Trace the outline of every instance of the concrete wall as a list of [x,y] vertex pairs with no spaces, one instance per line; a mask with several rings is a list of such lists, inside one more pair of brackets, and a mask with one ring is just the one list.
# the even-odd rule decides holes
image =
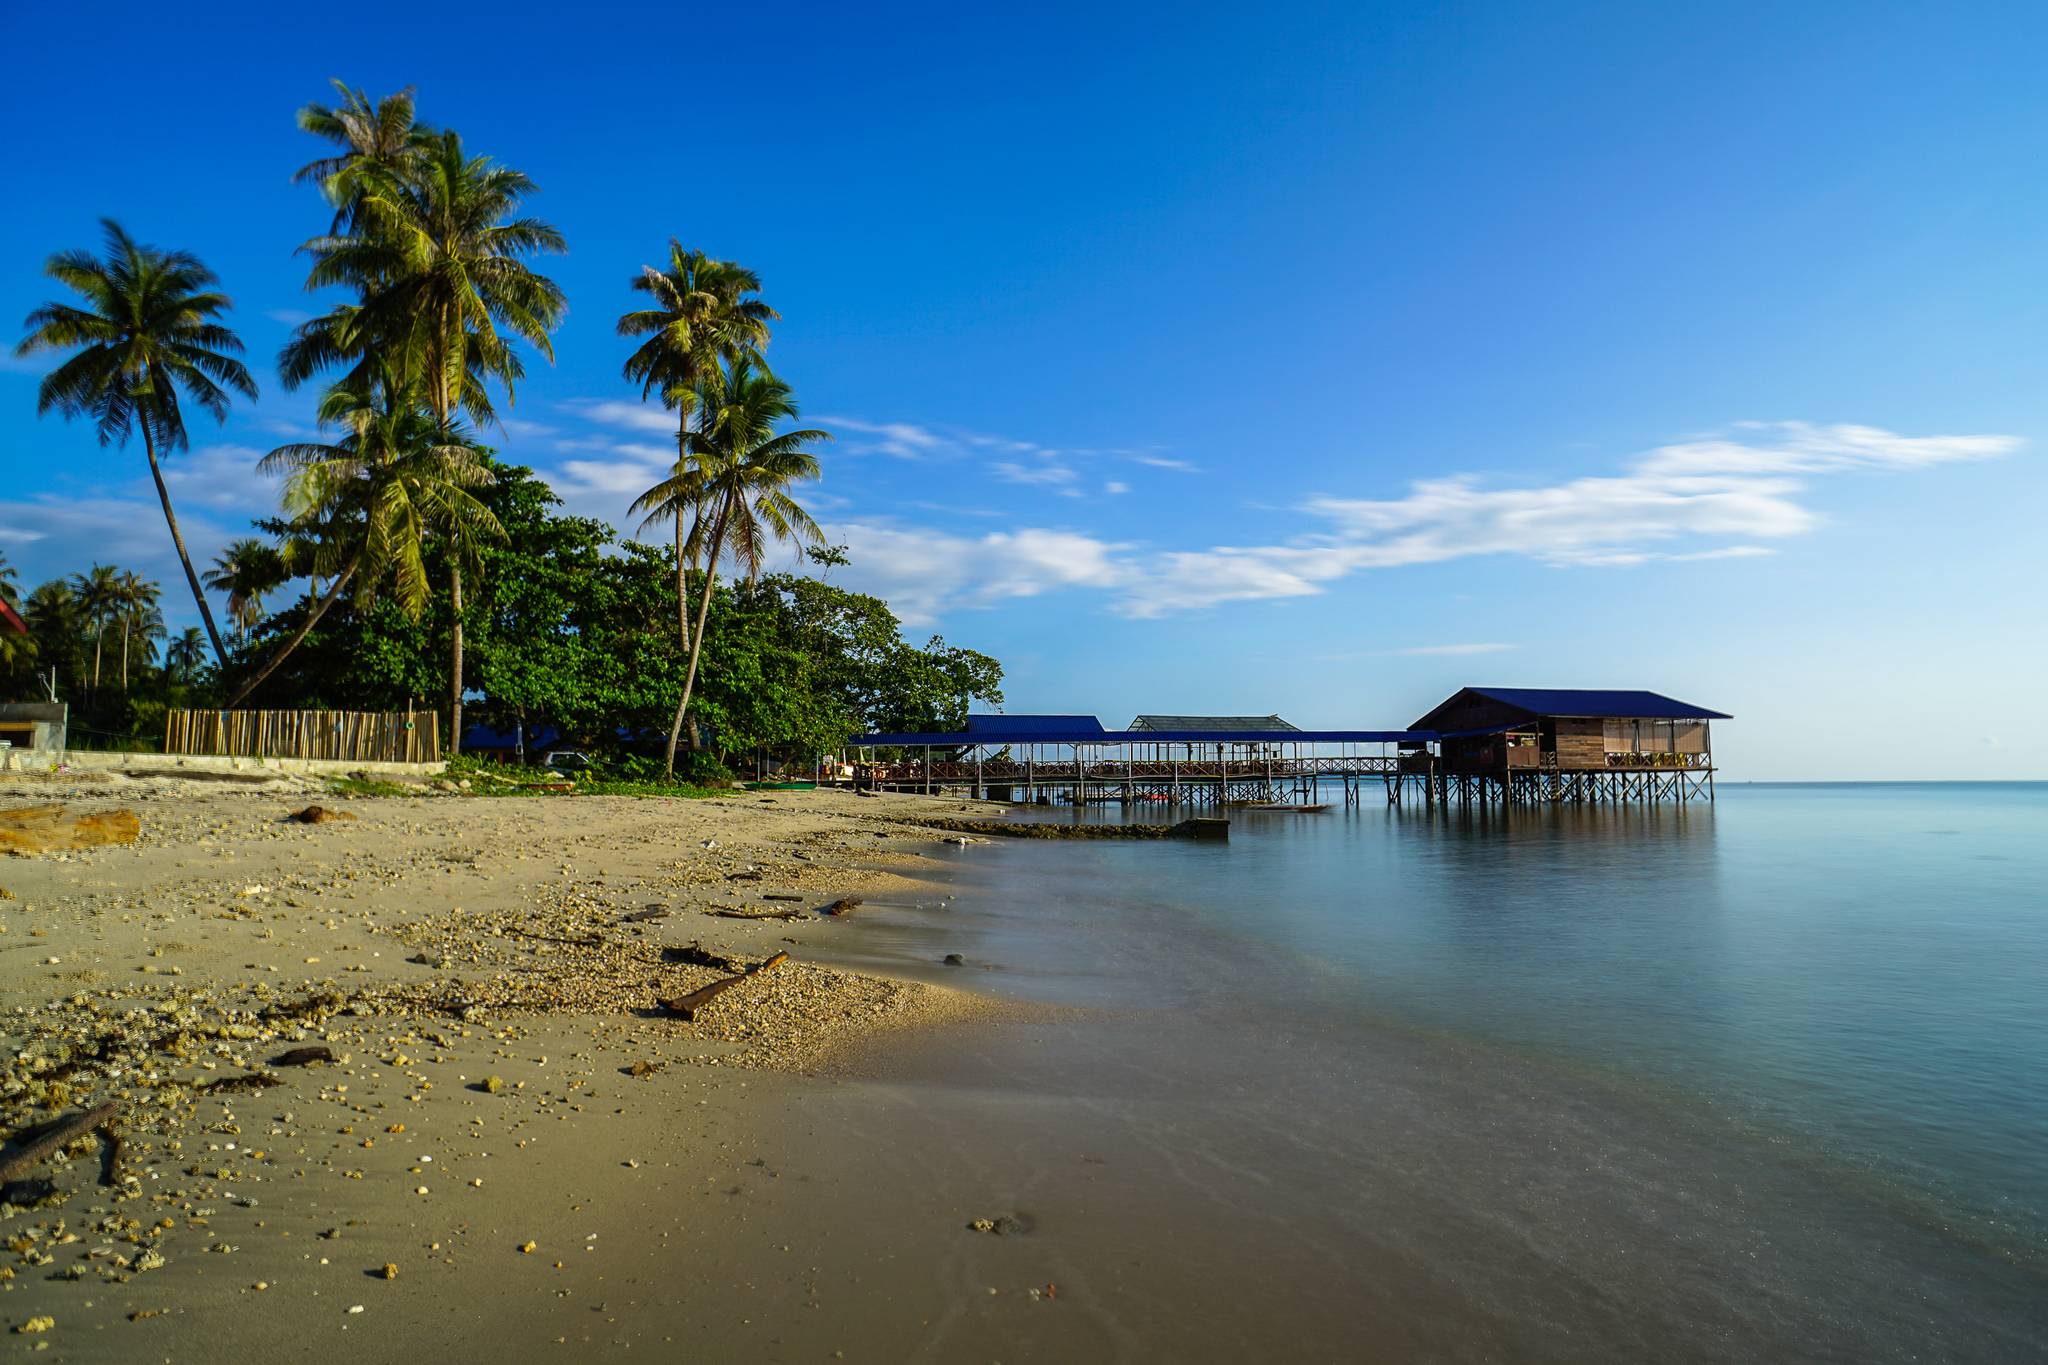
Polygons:
[[242,757],[198,756],[35,749],[0,750],[0,771],[53,771],[61,767],[68,770],[118,772],[134,776],[264,772],[335,776],[359,773],[381,777],[423,777],[441,774],[445,765]]

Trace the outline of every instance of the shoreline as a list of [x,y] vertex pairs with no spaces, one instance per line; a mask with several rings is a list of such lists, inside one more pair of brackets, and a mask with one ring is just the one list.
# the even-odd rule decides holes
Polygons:
[[[317,798],[344,818],[307,826],[288,822],[313,783],[220,783],[0,780],[0,805],[137,810],[144,830],[135,845],[0,859],[0,1006],[14,1059],[0,1088],[11,1128],[114,1098],[124,1106],[117,1184],[100,1186],[101,1156],[85,1142],[23,1174],[48,1187],[18,1186],[0,1221],[11,1250],[0,1285],[0,1345],[59,1344],[68,1360],[196,1353],[230,1340],[266,1353],[335,1329],[336,1352],[371,1350],[371,1316],[411,1334],[446,1296],[496,1295],[496,1276],[559,1268],[519,1211],[568,1202],[557,1215],[644,1208],[643,1172],[703,1174],[728,1146],[768,1140],[760,1100],[827,1090],[890,1037],[1022,1018],[1028,1008],[968,991],[849,970],[809,959],[808,950],[858,926],[807,912],[837,897],[931,895],[912,875],[943,833],[901,819],[961,808],[959,801],[783,791],[698,800],[586,796],[540,801],[464,796]],[[794,957],[685,1022],[654,1006],[781,952]],[[274,1066],[281,1052],[326,1046],[332,1065]],[[561,1153],[596,1145],[638,1152],[600,1166]],[[695,1141],[662,1136],[680,1109],[704,1124]],[[720,918],[706,912],[794,909],[802,920]]]

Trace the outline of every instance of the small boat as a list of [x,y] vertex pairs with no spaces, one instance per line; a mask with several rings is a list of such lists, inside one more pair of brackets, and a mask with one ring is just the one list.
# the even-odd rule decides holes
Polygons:
[[1247,802],[1241,804],[1240,808],[1250,810],[1275,811],[1302,813],[1326,813],[1331,807],[1330,803],[1315,804],[1296,804],[1280,802]]

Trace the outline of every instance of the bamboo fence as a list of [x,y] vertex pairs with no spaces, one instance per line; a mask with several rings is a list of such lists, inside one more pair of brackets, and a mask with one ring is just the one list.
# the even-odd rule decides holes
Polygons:
[[166,754],[257,757],[364,762],[439,763],[440,759],[437,712],[364,713],[335,711],[211,711],[172,710],[167,714]]

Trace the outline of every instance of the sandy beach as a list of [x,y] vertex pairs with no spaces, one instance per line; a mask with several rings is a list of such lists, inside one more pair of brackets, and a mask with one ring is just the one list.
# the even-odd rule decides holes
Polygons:
[[[958,804],[795,791],[714,799],[404,797],[337,800],[309,782],[9,782],[0,804],[136,810],[143,830],[135,844],[0,861],[0,989],[12,1062],[4,1085],[11,1128],[111,1099],[122,1104],[118,1169],[88,1139],[25,1174],[2,1221],[9,1250],[0,1317],[9,1349],[57,1349],[59,1359],[394,1358],[397,1351],[465,1359],[582,1339],[630,1308],[616,1286],[645,1258],[646,1294],[681,1288],[711,1255],[728,1269],[749,1263],[733,1232],[779,1176],[768,1157],[783,1125],[769,1112],[834,1086],[876,1038],[1020,1015],[974,994],[820,966],[813,954],[860,922],[813,911],[844,896],[939,897],[916,876],[940,836],[894,818]],[[684,1022],[656,1005],[781,953],[791,957]],[[299,1047],[326,1047],[334,1061],[287,1067],[275,1059]],[[340,816],[313,825],[285,818],[314,801]]]

